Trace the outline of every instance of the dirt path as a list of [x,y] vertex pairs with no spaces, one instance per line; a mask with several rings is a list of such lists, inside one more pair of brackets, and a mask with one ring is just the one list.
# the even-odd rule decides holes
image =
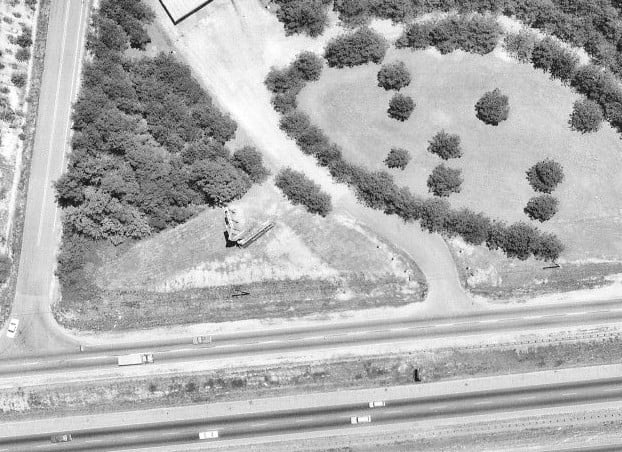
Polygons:
[[216,0],[202,11],[176,27],[172,26],[155,1],[151,2],[158,15],[158,20],[184,59],[188,62],[210,93],[234,118],[245,132],[263,152],[273,168],[291,166],[303,171],[331,194],[338,210],[346,212],[367,225],[411,255],[420,267],[428,280],[430,292],[424,310],[430,313],[460,312],[471,307],[473,302],[461,287],[453,260],[445,243],[440,236],[422,232],[417,224],[404,224],[401,220],[361,206],[347,187],[334,183],[327,171],[317,166],[312,158],[306,156],[278,128],[279,115],[270,106],[270,94],[262,83],[270,67],[287,64],[299,51],[306,50],[321,52],[327,40],[342,31],[331,17],[331,25],[321,38],[315,39],[300,36],[286,37],[281,26],[273,15],[260,6],[259,1]]

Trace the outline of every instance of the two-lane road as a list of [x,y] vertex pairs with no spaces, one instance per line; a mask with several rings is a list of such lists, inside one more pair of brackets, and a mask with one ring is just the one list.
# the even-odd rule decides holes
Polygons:
[[0,340],[0,353],[5,355],[54,349],[71,342],[62,334],[51,315],[50,304],[54,295],[54,272],[57,247],[61,224],[59,211],[55,203],[53,183],[61,174],[64,168],[66,151],[69,144],[71,109],[77,90],[91,0],[52,0],[50,14],[44,66],[35,133],[34,146],[30,170],[22,245],[16,291],[11,317],[20,319],[19,336],[14,340],[8,340],[3,333]]

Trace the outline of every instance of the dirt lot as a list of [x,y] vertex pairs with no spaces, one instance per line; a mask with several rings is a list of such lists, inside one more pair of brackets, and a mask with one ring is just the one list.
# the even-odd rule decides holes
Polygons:
[[180,323],[215,322],[253,318],[290,317],[383,306],[393,306],[422,301],[426,292],[425,279],[412,259],[348,217],[332,214],[325,218],[310,214],[286,202],[277,190],[268,183],[254,188],[241,200],[234,205],[243,210],[247,221],[275,221],[275,228],[247,248],[228,247],[224,234],[224,218],[222,209],[208,209],[185,224],[128,247],[118,248],[110,246],[100,250],[98,262],[92,269],[92,277],[100,292],[100,298],[76,307],[61,303],[61,318],[65,325],[88,329],[139,328]]
[[[569,88],[549,79],[546,74],[508,59],[499,51],[486,56],[471,55],[458,51],[444,57],[433,51],[416,51],[390,49],[384,62],[405,61],[414,81],[403,92],[413,97],[417,105],[410,119],[402,124],[387,117],[386,110],[391,93],[376,86],[376,76],[379,66],[372,64],[351,69],[326,69],[318,82],[308,84],[298,97],[300,106],[332,139],[343,147],[346,158],[376,169],[385,169],[383,160],[391,147],[405,147],[413,157],[405,171],[393,171],[397,182],[411,187],[414,192],[427,196],[426,177],[441,160],[427,151],[428,140],[441,129],[461,135],[464,157],[449,162],[450,166],[462,169],[464,180],[462,192],[451,196],[452,205],[469,207],[507,221],[528,220],[522,209],[534,193],[524,177],[526,169],[547,156],[563,164],[566,180],[553,194],[561,201],[558,215],[541,227],[558,235],[567,247],[560,260],[564,268],[563,277],[545,280],[539,263],[519,265],[483,250],[461,256],[460,266],[487,270],[491,265],[497,273],[505,276],[496,287],[471,284],[470,288],[496,296],[510,296],[522,287],[533,287],[540,291],[569,290],[602,282],[602,276],[619,272],[622,267],[622,242],[619,230],[622,217],[622,180],[618,175],[622,167],[619,136],[607,124],[596,134],[582,135],[569,129],[567,122],[573,103],[578,97]],[[473,106],[482,93],[497,87],[510,98],[510,118],[496,127],[487,126],[475,118]],[[566,287],[565,280],[574,282]]]
[[147,407],[165,406],[267,397],[301,393],[332,391],[342,389],[368,388],[412,383],[413,368],[421,369],[423,382],[429,382],[463,378],[535,371],[567,367],[617,363],[622,361],[622,337],[617,329],[594,329],[571,335],[567,333],[552,334],[544,343],[541,337],[525,335],[515,344],[493,344],[489,347],[449,348],[429,352],[415,351],[405,355],[391,355],[344,358],[330,361],[228,369],[201,373],[120,381],[101,381],[90,384],[57,385],[46,387],[6,389],[0,391],[0,409],[6,417],[30,417],[85,412],[89,413]]

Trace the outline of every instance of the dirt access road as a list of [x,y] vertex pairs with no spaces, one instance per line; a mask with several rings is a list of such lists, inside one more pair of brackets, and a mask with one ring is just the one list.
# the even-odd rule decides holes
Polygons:
[[43,353],[54,349],[65,348],[72,343],[63,333],[52,316],[50,306],[55,294],[55,283],[54,270],[61,224],[59,211],[54,198],[53,182],[61,175],[65,165],[65,153],[69,142],[71,105],[77,91],[83,45],[89,16],[90,0],[53,0],[51,7],[45,59],[28,190],[23,237],[15,299],[11,316],[20,320],[17,336],[13,339],[8,339],[3,330],[0,339],[0,355],[12,355],[20,353]]
[[282,26],[271,13],[264,8],[258,0],[215,0],[198,13],[174,27],[157,1],[148,0],[157,15],[157,21],[176,47],[180,56],[190,65],[200,81],[220,105],[234,117],[240,127],[261,150],[273,169],[288,166],[303,171],[332,195],[336,210],[347,213],[411,255],[426,276],[429,286],[429,294],[425,303],[430,311],[439,314],[457,313],[470,309],[474,303],[461,287],[453,259],[444,241],[439,235],[423,232],[417,224],[405,224],[400,219],[360,205],[347,187],[334,182],[326,170],[317,166],[313,159],[303,154],[294,143],[278,127],[279,116],[271,107],[270,94],[262,83],[271,66],[286,65],[300,51],[309,50],[321,53],[327,40],[342,31],[335,24],[331,25],[321,37],[316,39],[300,36],[286,37]]

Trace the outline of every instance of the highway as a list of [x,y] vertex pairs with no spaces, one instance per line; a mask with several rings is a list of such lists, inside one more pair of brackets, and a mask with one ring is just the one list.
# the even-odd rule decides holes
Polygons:
[[[325,406],[294,410],[287,409],[232,416],[205,416],[178,422],[140,424],[108,428],[88,429],[57,433],[72,433],[73,441],[62,444],[50,444],[50,434],[39,434],[0,438],[0,452],[19,451],[96,450],[118,450],[130,447],[149,447],[157,444],[190,443],[199,441],[199,432],[218,431],[219,438],[206,441],[218,441],[259,436],[334,429],[358,429],[373,425],[430,420],[438,418],[459,417],[546,408],[559,407],[602,402],[622,402],[622,377],[607,379],[600,379],[552,385],[525,386],[501,390],[467,392],[455,394],[384,401],[387,406],[371,408],[365,403]],[[371,423],[353,425],[350,420],[351,416],[371,416]]]
[[82,353],[76,344],[72,353],[67,353],[0,360],[0,377],[21,376],[34,374],[99,368],[103,366],[116,366],[116,355],[136,352],[154,352],[155,363],[174,362],[250,356],[372,344],[394,343],[421,340],[509,333],[560,327],[575,327],[622,321],[622,303],[618,300],[593,303],[586,306],[578,304],[545,306],[538,310],[536,315],[530,308],[506,309],[458,317],[447,317],[387,322],[382,321],[347,323],[332,326],[259,331],[231,334],[216,334],[212,336],[212,343],[208,345],[192,345],[192,337],[108,346],[86,346]]
[[8,340],[3,333],[0,340],[0,352],[5,355],[54,349],[70,344],[71,340],[62,334],[51,314],[50,304],[54,297],[54,272],[61,221],[54,197],[53,183],[61,174],[65,165],[65,157],[70,135],[70,117],[72,102],[77,92],[82,51],[89,17],[90,0],[52,0],[50,14],[44,66],[35,131],[34,147],[31,163],[22,244],[16,290],[11,316],[20,319],[20,335],[15,341]]

